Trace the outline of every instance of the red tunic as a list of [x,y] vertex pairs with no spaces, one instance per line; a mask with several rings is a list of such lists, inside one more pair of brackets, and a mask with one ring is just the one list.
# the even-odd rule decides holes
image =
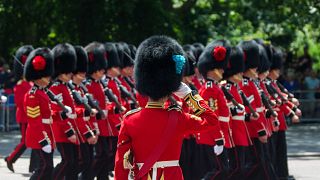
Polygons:
[[[169,112],[165,109],[148,108],[146,107],[140,111],[125,117],[120,130],[118,145],[115,162],[115,180],[121,180],[128,179],[128,170],[125,170],[123,166],[123,155],[130,149],[133,151],[135,163],[141,163],[145,162],[150,154],[154,149],[162,138],[163,132],[167,124]],[[202,99],[199,104],[207,110],[201,114],[200,118],[186,113],[179,114],[178,123],[170,141],[158,161],[179,161],[182,143],[185,134],[195,133],[208,128],[211,126],[219,126],[217,117],[213,111],[207,106]],[[165,179],[183,180],[183,175],[179,166],[172,167],[157,168],[157,178],[159,178],[163,174]],[[146,175],[141,179],[145,180],[149,177]]]
[[[266,134],[266,131],[263,122],[266,121],[264,112],[259,110],[263,108],[261,99],[260,95],[256,86],[252,80],[244,77],[243,81],[240,84],[239,82],[239,86],[240,88],[248,99],[254,111],[259,113],[259,118],[256,120],[252,120],[252,119],[248,122],[247,123],[246,121],[249,132],[251,138],[255,138],[259,137],[258,133],[265,132]],[[246,111],[246,113],[250,113],[250,109],[247,107],[245,107]]]
[[[53,129],[56,142],[63,143],[70,143],[67,136],[67,132],[71,130],[75,131],[75,122],[76,116],[74,102],[72,98],[71,93],[66,84],[58,80],[50,87],[50,89],[56,96],[65,106],[69,106],[72,110],[72,115],[74,116],[74,120],[69,118],[63,119],[61,116],[62,108],[52,101],[51,103],[52,107]],[[77,144],[79,143],[78,141]]]
[[14,88],[14,102],[16,105],[16,119],[17,123],[27,123],[27,115],[25,111],[24,100],[25,96],[31,88],[31,83],[24,80],[19,80]]
[[24,102],[25,106],[25,110],[27,113],[27,120],[28,124],[26,132],[26,146],[33,149],[41,149],[42,147],[40,144],[41,141],[46,139],[45,133],[49,139],[51,143],[52,148],[56,147],[55,146],[55,138],[54,140],[51,124],[52,124],[51,111],[50,102],[49,98],[42,89],[37,89],[39,87],[33,86],[29,92],[25,96]]
[[[99,81],[94,80],[90,78],[89,78],[86,83],[86,86],[90,94],[92,94],[95,100],[97,100],[98,103],[101,109],[105,111],[107,114],[106,99],[105,95],[103,89],[103,88]],[[91,117],[90,120],[93,126],[96,122],[98,124],[98,128],[100,133],[100,136],[110,136],[110,132],[111,133],[109,130],[108,125],[109,124],[106,119],[97,120],[96,117]]]
[[[85,116],[85,109],[83,104],[76,104],[75,102],[75,109],[77,116],[76,120],[77,128],[77,132],[81,143],[85,143],[88,138],[93,136],[93,131],[94,127],[92,125],[89,121],[90,120],[90,116]],[[81,95],[82,98],[84,95],[84,93],[80,87],[75,84],[72,84],[75,86],[75,90]]]
[[197,142],[201,144],[215,145],[218,140],[224,139],[225,142],[224,147],[229,148],[233,147],[233,141],[229,138],[231,138],[231,131],[229,123],[230,119],[230,111],[228,105],[227,107],[227,102],[223,93],[217,82],[212,82],[214,81],[208,80],[202,87],[199,92],[199,93],[206,101],[211,109],[218,115],[219,122],[222,132],[220,134],[219,130],[215,130],[203,133],[199,133],[198,135]]
[[[232,138],[234,142],[235,146],[249,146],[251,143],[249,133],[247,127],[247,126],[244,120],[245,116],[245,112],[240,112],[233,116],[231,114],[231,120],[229,123],[232,131]],[[224,85],[228,91],[232,94],[234,98],[239,104],[243,104],[242,100],[239,93],[239,89],[238,85],[230,82],[229,82],[225,84]],[[234,106],[231,101],[227,100],[227,104],[229,108],[233,108]]]

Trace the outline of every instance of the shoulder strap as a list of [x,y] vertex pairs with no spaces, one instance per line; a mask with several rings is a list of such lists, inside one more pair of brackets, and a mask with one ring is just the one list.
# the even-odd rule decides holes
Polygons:
[[181,112],[174,110],[170,111],[169,112],[169,117],[168,119],[166,128],[159,143],[158,144],[154,149],[153,151],[147,160],[146,160],[141,168],[138,173],[136,177],[138,179],[142,178],[145,174],[149,172],[150,169],[154,164],[160,157],[164,150],[167,146],[172,135],[177,125],[178,121],[178,114]]

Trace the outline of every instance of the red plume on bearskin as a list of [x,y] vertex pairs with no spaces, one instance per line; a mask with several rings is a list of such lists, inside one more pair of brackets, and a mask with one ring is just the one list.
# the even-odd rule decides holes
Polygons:
[[227,50],[222,46],[217,46],[217,48],[216,46],[212,52],[212,54],[215,59],[215,60],[219,61],[223,61],[225,58]]
[[45,59],[41,56],[37,56],[32,60],[32,64],[35,70],[40,71],[44,69],[45,69],[46,63]]

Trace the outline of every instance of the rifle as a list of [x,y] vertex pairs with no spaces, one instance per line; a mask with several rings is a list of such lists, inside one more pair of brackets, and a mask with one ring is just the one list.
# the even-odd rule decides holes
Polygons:
[[256,112],[255,112],[253,108],[250,104],[250,103],[247,98],[243,92],[243,91],[240,90],[239,92],[244,104],[244,105],[248,107],[250,111],[253,116],[253,117],[257,118],[258,116]]
[[69,111],[65,106],[56,96],[52,91],[47,88],[44,88],[44,89],[46,93],[50,99],[52,101],[56,102],[59,106],[60,107],[61,107],[64,112],[68,112]]
[[266,108],[270,111],[272,116],[276,117],[276,114],[271,105],[269,102],[270,102],[270,99],[266,96],[264,92],[261,92],[261,96],[262,102]]
[[275,100],[276,102],[276,104],[280,104],[282,103],[278,100],[276,95],[278,94],[274,91],[274,89],[270,87],[272,85],[267,83],[265,85],[268,92]]
[[100,107],[97,101],[93,98],[92,94],[90,94],[88,90],[84,84],[80,83],[79,87],[83,90],[84,93],[86,98],[87,98],[89,106],[97,110],[99,114],[100,114],[102,119],[105,119],[105,115],[103,111]]
[[227,100],[231,101],[235,107],[236,105],[239,110],[243,110],[243,106],[242,108],[237,101],[235,99],[231,93],[223,86],[221,86],[221,88]]
[[121,94],[123,98],[129,98],[133,101],[136,106],[138,106],[138,102],[137,102],[135,97],[128,91],[126,87],[122,85],[120,80],[118,78],[114,78],[120,90]]
[[112,90],[108,88],[106,82],[104,80],[100,80],[101,85],[103,86],[104,92],[107,97],[110,101],[115,103],[116,105],[116,109],[117,107],[120,111],[122,108],[122,106],[119,101],[117,97],[115,97],[117,96],[113,94]]
[[75,86],[70,82],[68,82],[67,85],[70,90],[71,90],[72,94],[73,97],[76,103],[76,104],[80,105],[80,104],[84,105],[85,110],[89,112],[90,112],[91,115],[92,111],[92,110],[88,103],[87,103],[85,98],[82,98],[79,92],[75,90]]
[[281,98],[282,102],[286,103],[288,100],[280,93],[270,84],[270,88]]
[[276,81],[276,83],[281,91],[282,92],[288,95],[289,98],[293,98],[294,97],[293,94],[292,94],[278,81]]

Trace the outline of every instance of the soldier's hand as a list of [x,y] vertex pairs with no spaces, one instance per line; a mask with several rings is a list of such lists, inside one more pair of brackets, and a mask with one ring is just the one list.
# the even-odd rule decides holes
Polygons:
[[181,82],[181,83],[178,90],[175,92],[173,93],[180,98],[183,98],[190,93],[191,93],[192,89],[191,91],[190,87],[185,84],[186,83]]
[[48,144],[44,146],[43,145],[42,150],[47,153],[51,153],[52,151],[52,146],[49,144]]
[[296,115],[300,117],[302,114],[301,110],[298,108],[297,108],[295,112]]
[[295,124],[300,122],[300,120],[298,116],[296,115],[295,114],[292,118],[292,123],[294,123]]
[[127,109],[123,106],[121,106],[120,112],[125,112]]
[[217,156],[221,154],[223,152],[224,146],[222,145],[215,145],[214,148],[214,152]]
[[298,99],[294,98],[293,97],[291,101],[295,106],[299,106],[300,104]]
[[265,136],[260,136],[258,137],[260,142],[263,143],[267,143],[267,135],[263,135]]
[[76,135],[71,135],[73,136],[68,137],[68,140],[73,143],[75,144],[77,142],[77,138]]
[[249,117],[253,120],[257,120],[259,118],[259,114],[256,112],[255,112]]

